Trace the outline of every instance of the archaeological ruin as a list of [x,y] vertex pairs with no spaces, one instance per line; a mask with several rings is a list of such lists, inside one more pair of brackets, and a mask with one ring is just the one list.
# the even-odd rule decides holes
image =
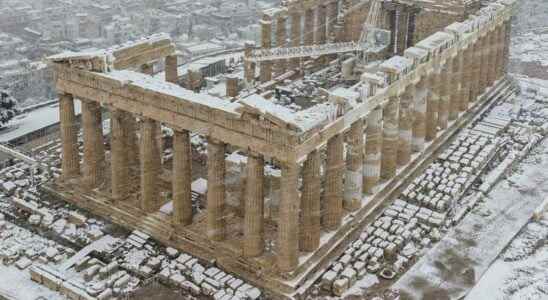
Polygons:
[[[193,69],[182,75],[178,68],[178,53],[167,35],[157,35],[114,48],[80,53],[63,53],[48,58],[55,69],[56,86],[60,101],[62,175],[45,189],[56,196],[132,229],[139,229],[165,244],[209,261],[279,296],[294,296],[304,293],[309,282],[317,280],[319,272],[338,256],[383,205],[433,157],[444,143],[495,97],[505,78],[514,0],[499,0],[481,8],[479,0],[426,1],[422,0],[288,0],[280,8],[265,10],[261,22],[261,45],[246,43],[242,59],[217,87],[217,94],[207,93],[208,78]],[[103,128],[102,110],[110,114],[110,128]],[[75,103],[81,101],[81,119],[75,113]]]

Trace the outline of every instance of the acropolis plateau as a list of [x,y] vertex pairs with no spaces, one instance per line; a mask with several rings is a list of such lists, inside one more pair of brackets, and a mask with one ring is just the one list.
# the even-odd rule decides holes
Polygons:
[[[141,34],[115,35],[112,41],[87,38],[93,47],[72,47],[42,56],[41,64],[49,73],[55,101],[27,109],[14,103],[13,117],[0,132],[0,152],[11,159],[0,171],[1,190],[0,217],[0,280],[13,283],[0,285],[0,299],[432,299],[545,299],[548,295],[548,199],[548,33],[538,21],[548,16],[547,5],[533,7],[535,0],[330,0],[216,1],[193,13],[187,25],[183,12],[201,4],[167,1],[150,1],[130,9],[125,0],[90,7],[106,13],[109,6],[118,13],[113,19],[143,11],[145,26],[157,26]],[[25,135],[15,135],[19,115],[51,107],[53,122]],[[249,10],[249,21],[258,33],[255,41],[231,33],[239,21],[223,9],[227,4]],[[208,23],[223,29],[205,44],[197,32]],[[176,6],[176,26],[169,33],[157,31],[170,23],[149,16],[168,16]],[[6,108],[21,94],[6,88]],[[83,35],[84,25],[81,6],[76,36]],[[55,38],[39,36],[40,44]],[[238,46],[215,48],[221,42]],[[213,12],[211,18],[199,18],[207,11]],[[511,268],[530,274],[521,277]],[[134,16],[116,24],[138,20]]]

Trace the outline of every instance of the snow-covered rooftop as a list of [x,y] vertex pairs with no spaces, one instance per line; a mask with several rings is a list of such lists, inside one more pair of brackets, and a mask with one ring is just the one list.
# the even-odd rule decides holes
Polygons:
[[439,31],[429,36],[416,44],[416,47],[423,48],[432,51],[437,50],[443,47],[453,39],[452,35],[448,33]]
[[[33,132],[52,125],[59,123],[59,104],[52,104],[35,110],[23,115],[17,116],[11,122],[6,129],[0,131],[0,143],[8,142]],[[81,111],[80,102],[75,100],[75,110],[76,114],[80,114]]]
[[380,66],[381,70],[386,71],[392,73],[398,73],[398,74],[403,72],[412,65],[412,61],[410,59],[400,56],[395,56],[383,62]]

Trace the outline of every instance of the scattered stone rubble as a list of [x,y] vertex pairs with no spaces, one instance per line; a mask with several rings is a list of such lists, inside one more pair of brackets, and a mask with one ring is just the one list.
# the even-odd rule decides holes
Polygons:
[[60,245],[54,241],[43,238],[33,233],[28,230],[15,225],[5,220],[5,216],[0,213],[0,261],[5,265],[10,265],[14,264],[21,270],[28,268],[33,262],[44,263],[58,263],[73,255],[75,251],[73,249]]
[[441,239],[448,227],[457,223],[469,209],[461,210],[461,214],[454,216],[459,201],[482,172],[501,144],[501,139],[476,129],[484,125],[480,122],[468,129],[461,132],[458,136],[413,182],[409,184],[396,200],[370,225],[365,228],[359,239],[352,243],[338,259],[334,261],[322,277],[319,284],[322,289],[340,297],[359,280],[369,273],[387,279],[391,279],[407,270],[421,253],[422,249],[428,248]]
[[[0,208],[6,215],[0,213],[0,261],[7,265],[14,265],[21,270],[30,273],[32,280],[64,295],[70,299],[112,299],[131,295],[146,285],[147,281],[154,280],[179,290],[185,295],[200,297],[206,296],[215,299],[259,299],[263,297],[262,292],[257,288],[232,275],[228,274],[212,265],[207,265],[196,258],[172,248],[165,248],[158,245],[145,233],[134,231],[127,238],[117,239],[115,245],[80,256],[84,250],[105,237],[105,221],[93,218],[89,218],[86,214],[63,203],[53,203],[43,199],[36,186],[59,175],[59,141],[55,140],[37,149],[36,157],[42,167],[40,171],[32,173],[30,164],[17,161],[14,165],[0,170]],[[40,232],[50,232],[62,242],[83,247],[78,253],[73,248],[64,246],[14,224],[13,222]]]
[[[340,297],[358,281],[366,276],[378,276],[388,280],[406,271],[422,252],[440,239],[449,227],[457,224],[469,211],[473,209],[492,185],[497,182],[514,163],[524,157],[538,141],[548,134],[548,126],[543,125],[548,119],[544,109],[544,101],[538,101],[537,93],[526,90],[520,102],[522,106],[516,106],[513,97],[506,102],[497,104],[472,125],[460,133],[454,140],[422,174],[418,176],[382,214],[362,232],[359,239],[353,242],[335,262],[325,272],[317,284],[322,290]],[[478,177],[488,172],[487,176]]]

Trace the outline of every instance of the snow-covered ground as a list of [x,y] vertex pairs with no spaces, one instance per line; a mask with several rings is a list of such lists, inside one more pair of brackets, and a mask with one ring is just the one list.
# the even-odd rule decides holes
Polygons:
[[56,292],[52,291],[46,287],[35,282],[30,279],[30,275],[28,271],[22,271],[14,266],[5,266],[0,263],[0,300],[3,297],[9,300],[27,300],[46,299],[50,300],[65,299],[62,295]]
[[530,222],[510,245],[502,255],[495,262],[488,271],[465,299],[468,300],[501,299],[540,300],[548,298],[548,245],[546,241],[548,237],[548,220]]
[[518,8],[513,23],[513,35],[511,43],[511,51],[510,55],[511,61],[509,72],[524,74],[533,77],[544,79],[548,79],[548,2],[545,0],[523,0],[518,2]]
[[[402,289],[402,299],[458,299],[467,294],[469,290],[478,280],[482,276],[482,281],[488,282],[475,288],[482,294],[472,299],[508,299],[503,297],[494,297],[491,291],[493,287],[490,283],[495,282],[507,283],[502,280],[506,274],[489,270],[486,275],[482,275],[519,230],[527,223],[536,207],[548,196],[548,188],[545,184],[548,180],[548,141],[544,140],[523,163],[519,165],[515,173],[507,179],[498,183],[495,187],[461,224],[445,238],[418,263],[398,281],[395,288]],[[538,286],[545,287],[541,280]],[[520,297],[512,299],[525,299]],[[543,295],[548,298],[548,293]],[[503,290],[508,288],[504,285]]]
[[[532,221],[527,224],[493,263],[474,288],[469,293],[465,300],[481,300],[485,299],[504,300],[533,300],[548,299],[548,221]],[[521,0],[514,23],[514,35],[512,39],[511,56],[512,60],[510,70],[519,81],[523,92],[530,95],[532,99],[523,106],[534,113],[548,115],[548,104],[541,108],[540,103],[548,103],[548,80],[540,80],[548,78],[548,2],[544,0]],[[501,194],[515,193],[516,187],[519,192],[516,196],[516,200],[526,197],[548,198],[547,173],[547,166],[526,177],[512,177],[500,183],[496,190]],[[528,169],[535,169],[548,159],[548,149],[545,142],[543,147],[533,150],[533,155],[529,156],[518,171],[528,175]],[[530,185],[520,188],[524,181]],[[545,179],[538,185],[539,179]]]

